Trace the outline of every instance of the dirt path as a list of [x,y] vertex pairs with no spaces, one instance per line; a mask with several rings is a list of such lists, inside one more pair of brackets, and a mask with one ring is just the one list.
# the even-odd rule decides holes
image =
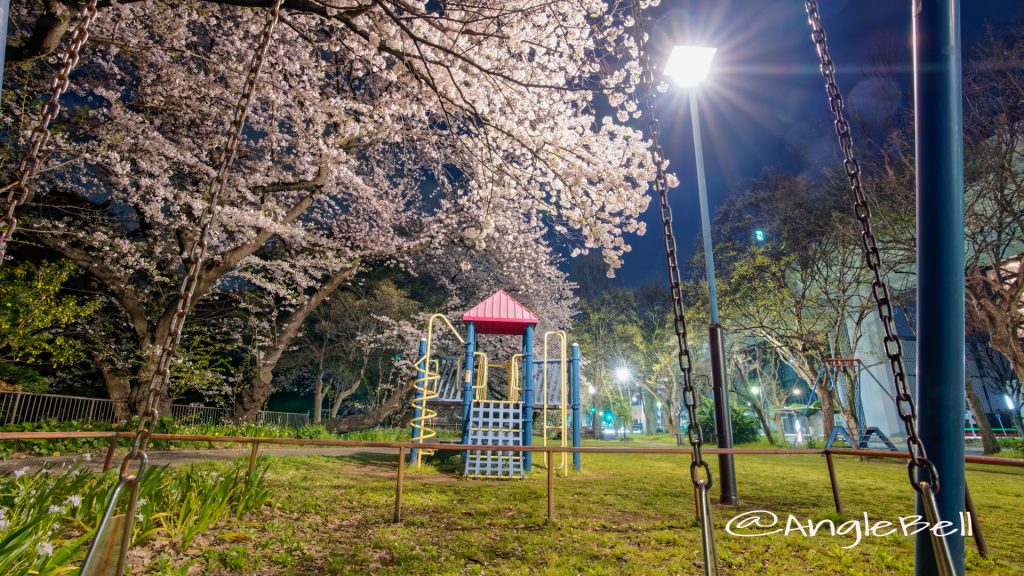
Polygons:
[[[153,450],[147,451],[151,465],[170,465],[174,466],[214,460],[223,461],[249,455],[250,447],[199,450]],[[56,468],[70,466],[75,463],[83,464],[95,470],[101,470],[105,455],[105,451],[86,455],[80,454],[47,457],[29,456],[22,457],[16,456],[8,459],[0,460],[0,471],[9,472],[25,468],[31,471],[48,464]],[[350,456],[360,454],[395,454],[396,450],[367,448],[323,447],[278,447],[262,446],[259,451],[259,455],[288,456]],[[125,450],[119,449],[114,460],[115,467],[124,456]]]

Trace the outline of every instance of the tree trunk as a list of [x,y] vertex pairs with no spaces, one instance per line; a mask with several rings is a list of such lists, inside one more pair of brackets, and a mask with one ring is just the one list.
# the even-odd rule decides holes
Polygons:
[[774,424],[775,422],[776,433],[779,437],[780,444],[784,444],[786,443],[784,427],[782,421],[782,414],[776,410],[773,415]]
[[969,370],[965,370],[965,381],[966,385],[965,389],[967,401],[971,411],[978,425],[982,441],[983,450],[983,454],[988,455],[998,453],[1000,449],[999,445],[987,416],[984,411],[981,400],[972,384],[971,378]]
[[349,278],[357,271],[355,266],[339,270],[325,282],[300,306],[291,314],[280,328],[272,344],[263,352],[263,356],[255,369],[250,374],[248,386],[241,394],[240,400],[235,404],[234,421],[255,421],[258,411],[262,409],[272,391],[273,370],[283,354],[290,346],[305,320],[325,298],[335,291],[341,282]]
[[399,411],[405,404],[404,400],[412,389],[412,383],[398,387],[385,402],[375,409],[365,413],[351,415],[341,418],[331,418],[325,422],[325,426],[332,432],[340,434],[374,427],[380,425],[386,418]]
[[827,382],[823,382],[819,387],[818,393],[821,401],[824,428],[823,433],[826,440],[830,437],[833,431],[834,427],[835,416],[834,399],[832,391],[828,389]]
[[666,402],[662,399],[662,415],[663,421],[668,432],[673,435],[678,434],[678,429],[677,410],[674,402]]
[[844,370],[843,373],[847,383],[845,398],[846,402],[846,406],[840,405],[841,412],[847,424],[848,431],[856,440],[859,436],[861,423],[859,421],[857,415],[857,398],[858,394],[857,383],[848,371]]
[[313,413],[313,422],[319,424],[322,419],[322,408],[324,396],[323,375],[323,371],[322,368],[318,370],[314,388]]
[[117,424],[122,424],[128,421],[132,414],[132,390],[130,376],[124,371],[112,366],[108,360],[96,354],[92,354],[94,362],[100,371],[108,392],[108,396],[112,402],[114,417]]
[[653,435],[657,433],[657,417],[654,408],[654,397],[642,390],[640,391],[645,423],[645,430],[647,435]]
[[250,373],[248,385],[242,392],[238,402],[236,403],[233,418],[237,422],[255,422],[259,411],[262,410],[272,391],[273,368],[261,366]]
[[762,407],[756,402],[752,402],[751,406],[758,418],[767,439],[771,445],[776,445],[767,417]]
[[337,418],[337,415],[344,400],[348,398],[358,390],[361,384],[363,371],[361,372],[359,377],[355,378],[350,384],[349,387],[343,390],[338,390],[331,407],[331,418]]

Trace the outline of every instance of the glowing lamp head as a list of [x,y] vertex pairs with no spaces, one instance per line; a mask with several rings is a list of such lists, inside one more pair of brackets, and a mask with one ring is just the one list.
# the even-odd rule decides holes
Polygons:
[[622,366],[615,369],[615,377],[618,381],[623,382],[628,381],[631,375],[629,368],[624,366]]
[[594,395],[596,391],[595,387],[592,385],[588,385],[588,392],[590,395]]
[[717,48],[694,46],[674,46],[665,68],[665,75],[669,76],[677,84],[682,87],[693,87],[704,81],[709,75],[712,60]]
[[758,395],[759,393],[759,387],[755,386],[750,388],[750,392],[755,395]]
[[801,390],[798,388],[794,388],[792,392],[793,394],[798,396],[801,395]]

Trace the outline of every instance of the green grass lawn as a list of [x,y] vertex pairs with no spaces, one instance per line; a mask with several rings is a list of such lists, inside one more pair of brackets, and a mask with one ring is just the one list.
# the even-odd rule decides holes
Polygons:
[[[273,503],[242,526],[225,526],[221,536],[211,535],[190,559],[152,551],[149,572],[168,574],[609,574],[700,574],[700,550],[685,456],[645,455],[584,455],[584,473],[555,479],[555,524],[545,523],[545,473],[539,465],[527,481],[465,481],[442,469],[409,470],[405,485],[403,524],[391,524],[395,485],[395,457],[381,455],[348,458],[306,457],[273,458],[268,476]],[[843,550],[854,538],[842,536],[739,538],[723,531],[728,519],[741,511],[763,509],[804,519],[857,519],[866,512],[873,520],[893,520],[913,514],[913,497],[902,462],[837,457],[838,475],[847,516],[835,515],[824,460],[818,456],[737,456],[737,469],[742,505],[736,509],[715,506],[713,511],[722,575],[862,574],[871,576],[912,574],[913,537],[865,538],[859,546]],[[968,478],[990,549],[990,559],[982,559],[968,542],[968,574],[1024,574],[1024,470],[970,466]]]

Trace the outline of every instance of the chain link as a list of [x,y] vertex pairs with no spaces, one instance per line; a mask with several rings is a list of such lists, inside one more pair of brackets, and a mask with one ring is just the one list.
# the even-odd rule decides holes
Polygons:
[[0,222],[0,266],[5,259],[7,243],[17,228],[16,210],[25,203],[30,195],[29,183],[37,174],[40,162],[39,155],[51,136],[49,125],[57,116],[62,108],[60,99],[70,86],[70,74],[79,61],[80,51],[89,38],[89,29],[97,14],[97,0],[89,0],[81,9],[77,16],[77,23],[72,33],[68,48],[61,60],[60,69],[51,84],[50,97],[42,108],[42,113],[38,124],[30,134],[27,153],[20,163],[18,180],[8,193],[6,199],[7,209]]
[[692,459],[690,467],[691,481],[695,487],[703,483],[709,489],[712,484],[712,473],[702,454],[702,437],[700,424],[697,415],[697,395],[693,384],[691,355],[687,341],[688,334],[681,288],[681,277],[673,228],[672,209],[668,200],[668,188],[665,166],[666,160],[660,144],[660,125],[655,113],[654,90],[655,76],[650,56],[646,49],[647,35],[645,30],[643,11],[637,0],[632,3],[634,28],[641,67],[641,79],[639,89],[643,99],[642,105],[648,120],[648,130],[652,145],[652,157],[655,167],[654,189],[658,194],[674,316],[674,327],[678,342],[678,362],[683,378],[683,398],[689,421],[687,436],[692,449]]
[[185,321],[190,310],[206,253],[209,231],[215,222],[219,197],[224,188],[226,178],[234,159],[237,147],[264,60],[272,39],[274,29],[279,19],[282,0],[276,0],[269,14],[257,48],[250,63],[243,90],[236,105],[228,133],[228,139],[220,157],[218,171],[210,186],[209,201],[200,218],[200,230],[189,251],[187,272],[182,282],[177,299],[177,307],[161,349],[156,369],[149,385],[146,405],[140,416],[139,423],[134,440],[121,468],[123,479],[129,464],[145,449],[159,416],[157,407],[159,399],[170,378],[170,363],[180,341]]
[[[939,478],[937,470],[928,458],[923,444],[917,433],[917,413],[915,403],[909,389],[908,380],[904,367],[902,345],[896,331],[893,307],[887,282],[883,281],[881,255],[872,229],[871,212],[861,183],[861,169],[854,153],[850,126],[844,114],[845,102],[836,81],[835,66],[830,54],[817,0],[805,0],[805,8],[812,31],[811,35],[821,62],[820,69],[825,81],[830,108],[835,120],[834,125],[843,157],[843,165],[849,181],[854,200],[854,210],[861,227],[861,238],[866,264],[872,275],[871,288],[885,335],[883,341],[885,352],[889,362],[896,390],[896,408],[905,428],[910,459],[908,470],[911,484],[916,491],[921,492],[920,482],[927,482],[931,492],[939,492]],[[915,470],[923,472],[928,480],[917,480]]]
[[[218,171],[210,186],[208,203],[200,217],[200,229],[189,250],[187,260],[189,264],[177,296],[177,306],[169,327],[167,336],[162,344],[156,369],[149,384],[146,404],[141,414],[132,444],[120,467],[118,485],[136,485],[144,471],[147,458],[145,450],[159,417],[158,401],[170,378],[170,363],[180,341],[185,321],[190,310],[206,252],[209,233],[216,220],[218,201],[235,156],[236,151],[264,61],[273,37],[273,32],[279,19],[282,0],[277,0],[269,13],[257,47],[250,63],[242,92],[234,109],[232,120],[228,132],[228,139],[218,160]],[[100,533],[114,507],[111,502],[96,533]],[[133,462],[139,462],[134,474],[129,473]],[[86,562],[94,554],[91,546]],[[127,550],[127,543],[122,543],[123,549]],[[134,506],[134,501],[130,501],[129,509]]]

